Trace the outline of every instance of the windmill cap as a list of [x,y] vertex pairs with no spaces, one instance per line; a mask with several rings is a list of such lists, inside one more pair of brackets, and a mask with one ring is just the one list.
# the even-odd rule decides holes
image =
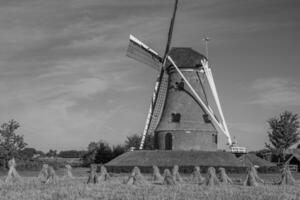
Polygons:
[[[201,60],[207,60],[207,58],[202,54],[196,51],[191,48],[183,47],[173,47],[170,51],[168,55],[174,60],[176,65],[180,68],[198,68],[202,67]],[[171,63],[168,61],[166,66],[171,66]]]

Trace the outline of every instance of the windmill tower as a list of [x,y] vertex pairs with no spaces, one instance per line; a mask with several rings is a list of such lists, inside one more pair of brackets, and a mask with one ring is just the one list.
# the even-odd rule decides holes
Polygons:
[[[182,47],[175,47],[171,48],[171,42],[176,13],[179,0],[175,0],[175,4],[168,35],[165,52],[162,57],[155,51],[149,47],[132,35],[130,35],[130,41],[127,53],[128,56],[149,66],[158,71],[158,77],[156,83],[143,134],[142,140],[140,144],[140,149],[143,149],[145,138],[147,134],[154,134],[156,148],[162,150],[192,150],[213,151],[217,150],[218,134],[220,132],[224,133],[228,140],[228,144],[231,145],[231,138],[225,120],[214,81],[213,76],[206,57],[200,53],[190,48]],[[207,93],[211,94],[213,101],[208,100]],[[217,113],[212,110],[212,103],[216,107]],[[221,118],[217,120],[216,113]]]

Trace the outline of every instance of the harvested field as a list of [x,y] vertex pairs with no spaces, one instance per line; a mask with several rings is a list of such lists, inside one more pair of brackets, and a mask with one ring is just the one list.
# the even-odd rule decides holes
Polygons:
[[[88,175],[87,173],[88,169],[74,169],[73,173],[76,179],[70,180],[59,179],[57,184],[41,184],[36,178],[30,177],[23,177],[21,182],[14,185],[2,185],[0,191],[1,200],[13,200],[26,199],[51,200],[64,199],[69,200],[82,199],[86,200],[101,199],[107,200],[112,199],[122,199],[126,200],[137,199],[163,199],[167,200],[172,199],[220,199],[227,200],[231,199],[235,200],[248,199],[300,199],[299,180],[297,186],[280,186],[268,184],[255,187],[248,187],[240,185],[224,185],[209,187],[190,183],[190,174],[182,174],[184,182],[174,186],[162,185],[153,183],[151,173],[144,176],[150,184],[144,185],[128,185],[121,183],[130,174],[112,174],[112,178],[108,181],[93,185],[86,184]],[[280,177],[280,174],[258,174],[269,184],[272,180]],[[233,180],[240,179],[244,180],[246,175],[236,175],[228,174]],[[292,174],[298,181],[299,179],[299,174]],[[202,175],[206,178],[206,173]],[[0,179],[4,180],[5,176]],[[25,174],[21,172],[20,175]]]

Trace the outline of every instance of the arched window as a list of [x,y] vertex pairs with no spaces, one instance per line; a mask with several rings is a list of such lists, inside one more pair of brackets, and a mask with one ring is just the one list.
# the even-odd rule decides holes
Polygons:
[[167,133],[165,136],[165,150],[172,150],[172,134],[171,133]]
[[212,140],[216,145],[218,142],[218,135],[216,134],[212,134]]

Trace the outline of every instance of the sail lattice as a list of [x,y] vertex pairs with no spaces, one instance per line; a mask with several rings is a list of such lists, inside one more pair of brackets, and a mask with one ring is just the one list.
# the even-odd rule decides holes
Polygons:
[[148,129],[147,134],[153,134],[157,126],[161,116],[163,109],[166,97],[168,88],[169,77],[167,73],[165,72],[164,72],[160,85],[158,89],[157,95],[158,95],[155,103],[151,119],[150,124]]

